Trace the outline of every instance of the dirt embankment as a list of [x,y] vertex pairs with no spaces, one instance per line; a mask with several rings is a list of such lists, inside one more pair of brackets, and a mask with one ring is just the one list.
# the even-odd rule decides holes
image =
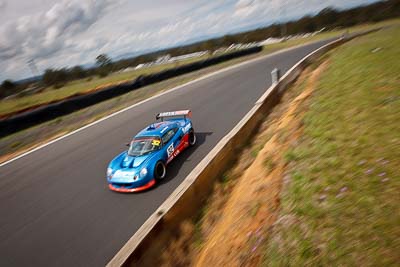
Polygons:
[[[279,202],[279,196],[284,173],[285,162],[283,153],[298,137],[301,130],[301,120],[305,110],[300,106],[312,93],[319,76],[328,64],[324,63],[310,74],[305,72],[298,82],[305,83],[305,88],[288,106],[285,112],[272,123],[267,129],[269,131],[273,130],[272,135],[259,152],[253,162],[239,178],[221,212],[221,216],[206,238],[192,264],[196,266],[255,266],[259,265],[261,256],[260,251],[261,244],[268,234],[268,230],[276,219]],[[306,82],[304,76],[309,76]]]

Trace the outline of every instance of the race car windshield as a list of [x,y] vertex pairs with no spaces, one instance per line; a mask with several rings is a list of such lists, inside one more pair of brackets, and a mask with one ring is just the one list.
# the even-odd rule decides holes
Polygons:
[[161,141],[159,138],[137,138],[132,141],[128,151],[128,155],[131,156],[140,156],[157,150],[160,149]]

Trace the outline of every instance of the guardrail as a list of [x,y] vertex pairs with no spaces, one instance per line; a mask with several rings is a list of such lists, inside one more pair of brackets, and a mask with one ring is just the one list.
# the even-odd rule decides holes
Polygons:
[[237,151],[243,146],[242,142],[243,138],[246,139],[251,135],[278,102],[284,91],[299,75],[304,68],[317,59],[323,54],[346,41],[361,35],[366,34],[373,31],[368,31],[350,37],[338,39],[316,50],[305,57],[294,66],[276,83],[269,87],[252,108],[244,117],[211,151],[195,168],[166,200],[148,219],[132,237],[128,241],[106,266],[110,267],[123,266],[154,266],[156,260],[154,255],[160,255],[165,246],[172,237],[179,235],[179,226],[181,222],[198,214],[199,209],[212,190],[215,179],[222,174],[230,165],[236,157]]
[[256,53],[261,51],[263,47],[252,47],[254,48],[245,49],[229,53],[203,60],[187,64],[155,73],[146,75],[139,76],[133,81],[113,86],[94,92],[75,96],[39,107],[29,111],[22,112],[0,120],[0,137],[2,137],[56,118],[62,116],[72,113],[76,111],[129,92],[151,84],[155,83],[207,67],[232,59]]

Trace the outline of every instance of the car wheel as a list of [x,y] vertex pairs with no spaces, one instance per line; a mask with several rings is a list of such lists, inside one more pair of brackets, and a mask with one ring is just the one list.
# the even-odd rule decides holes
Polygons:
[[154,171],[154,175],[155,179],[159,181],[163,180],[166,176],[166,168],[165,164],[161,161],[158,161],[155,166]]
[[196,136],[193,130],[192,129],[189,133],[189,144],[190,146],[194,146],[196,143]]

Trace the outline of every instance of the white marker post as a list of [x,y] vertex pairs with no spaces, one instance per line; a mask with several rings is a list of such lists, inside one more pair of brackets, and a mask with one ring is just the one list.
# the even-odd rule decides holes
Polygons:
[[272,80],[272,84],[275,84],[279,82],[280,76],[280,70],[276,68],[274,68],[271,73]]

